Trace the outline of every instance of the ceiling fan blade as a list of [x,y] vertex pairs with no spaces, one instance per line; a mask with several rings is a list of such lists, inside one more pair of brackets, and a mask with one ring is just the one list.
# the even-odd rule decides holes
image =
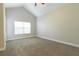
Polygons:
[[[35,3],[35,6],[37,6],[37,3]],[[41,3],[43,5],[46,3]]]
[[37,6],[37,3],[35,3],[35,6]]
[[44,4],[46,3],[42,3],[40,4]]

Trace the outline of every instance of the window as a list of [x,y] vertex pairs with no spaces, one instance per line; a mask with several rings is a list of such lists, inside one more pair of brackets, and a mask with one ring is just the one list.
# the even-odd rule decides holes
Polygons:
[[14,28],[14,34],[27,34],[31,33],[31,23],[30,22],[26,22],[16,21],[14,22],[14,26],[15,30]]

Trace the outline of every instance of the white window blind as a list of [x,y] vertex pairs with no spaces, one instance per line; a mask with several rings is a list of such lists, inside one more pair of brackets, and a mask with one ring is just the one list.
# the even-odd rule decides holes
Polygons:
[[31,23],[30,22],[26,22],[16,21],[14,23],[15,30],[14,33],[17,34],[27,34],[31,33]]

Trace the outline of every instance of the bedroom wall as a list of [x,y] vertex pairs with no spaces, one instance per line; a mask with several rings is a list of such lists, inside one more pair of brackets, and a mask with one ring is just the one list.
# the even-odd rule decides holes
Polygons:
[[[11,40],[15,38],[26,38],[31,37],[36,35],[36,17],[35,17],[30,13],[22,7],[15,7],[13,8],[6,8],[5,11],[6,9],[6,13],[7,27],[7,36],[8,40]],[[31,34],[27,34],[23,35],[25,34],[21,35],[15,35],[14,32],[14,21],[17,21],[15,20],[22,21],[31,22],[32,26],[31,30]]]
[[5,39],[4,36],[5,38],[4,33],[4,10],[3,5],[4,4],[0,3],[0,51],[4,50],[5,48]]
[[38,18],[37,23],[37,33],[38,35],[37,36],[45,38],[51,38],[53,41],[55,39],[56,40],[70,43],[75,44],[79,46],[79,4],[68,4],[64,5],[64,6],[59,8],[54,11],[51,12],[46,15],[44,15]]

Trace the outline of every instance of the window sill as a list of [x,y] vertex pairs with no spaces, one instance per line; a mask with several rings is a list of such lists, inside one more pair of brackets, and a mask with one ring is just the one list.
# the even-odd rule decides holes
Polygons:
[[28,35],[32,33],[27,33],[25,34],[13,34],[16,35]]

